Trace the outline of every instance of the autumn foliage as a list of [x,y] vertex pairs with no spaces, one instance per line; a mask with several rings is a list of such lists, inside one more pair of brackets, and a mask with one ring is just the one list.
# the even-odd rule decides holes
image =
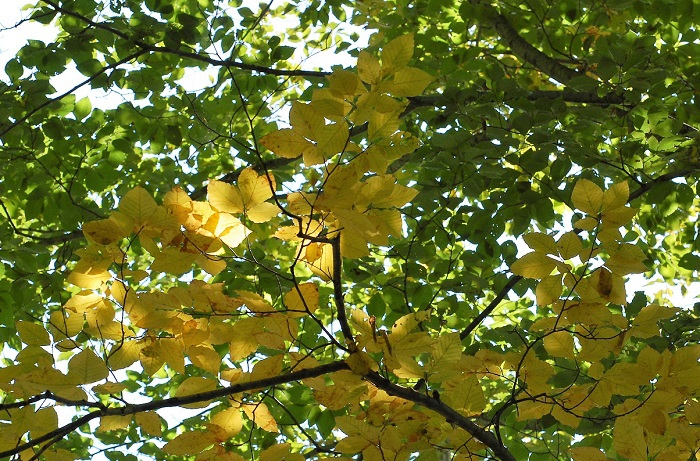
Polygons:
[[[492,100],[496,113],[470,89],[449,93],[452,74],[429,66],[431,51],[411,32],[374,40],[382,45],[357,52],[355,66],[335,69],[323,78],[290,71],[279,75],[319,80],[288,101],[266,101],[290,109],[277,128],[267,112],[258,117],[254,89],[237,71],[265,73],[265,69],[227,64],[228,91],[235,94],[250,156],[222,175],[212,174],[201,189],[180,180],[154,186],[154,179],[126,182],[103,203],[108,209],[82,221],[74,257],[61,277],[66,289],[45,310],[14,315],[9,326],[16,335],[0,369],[0,458],[61,460],[88,459],[101,452],[109,459],[244,460],[361,459],[365,461],[462,459],[691,460],[700,447],[700,347],[693,337],[674,332],[679,322],[693,322],[694,316],[635,286],[660,264],[652,206],[642,200],[653,187],[689,187],[696,169],[674,174],[651,168],[647,182],[622,174],[628,163],[593,175],[585,158],[575,167],[563,146],[541,153],[534,133],[545,118],[526,129],[526,94],[509,106]],[[537,54],[524,54],[507,19],[490,5],[472,2],[482,22],[501,35],[516,57],[497,57],[510,66],[519,58],[539,68],[526,76],[537,97],[553,101],[545,92],[576,90],[556,101],[601,111],[616,106],[607,117],[627,117],[628,103],[604,91],[606,60],[580,73]],[[61,2],[36,9],[61,15],[70,34],[78,24],[107,34],[119,25],[90,19]],[[442,110],[417,128],[405,126],[410,114],[420,106]],[[132,40],[133,54],[160,53],[176,45]],[[610,32],[590,26],[582,33],[587,47],[602,46]],[[489,72],[482,84],[502,96],[508,92],[509,79]],[[371,25],[379,12],[377,2],[360,2],[357,13]],[[674,116],[642,114],[650,141],[664,136],[648,124]],[[190,169],[207,171],[206,149],[220,140],[220,133],[200,145],[202,159]],[[485,137],[496,119],[507,134],[500,141]],[[479,123],[470,126],[458,116],[471,103]],[[624,136],[611,129],[600,137],[614,146]],[[506,151],[490,163],[477,159],[502,146]],[[687,257],[675,267],[692,272],[694,259]],[[190,60],[192,52],[177,47],[170,54]],[[161,146],[179,149],[173,131]],[[695,204],[691,197],[685,217],[691,223]],[[15,233],[20,236],[9,209],[2,205]],[[439,97],[456,97],[454,106]],[[199,122],[207,117],[192,109]]]

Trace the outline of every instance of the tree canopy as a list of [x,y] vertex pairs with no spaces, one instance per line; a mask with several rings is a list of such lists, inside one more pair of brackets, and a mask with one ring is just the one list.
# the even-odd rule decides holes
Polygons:
[[300,460],[304,459],[409,460],[694,460],[700,447],[700,312],[687,295],[700,269],[700,235],[698,231],[700,4],[690,0],[533,0],[518,2],[479,0],[227,2],[215,0],[40,0],[12,30],[37,22],[56,32],[50,41],[31,39],[6,63],[0,89],[0,434],[0,458],[28,460]]

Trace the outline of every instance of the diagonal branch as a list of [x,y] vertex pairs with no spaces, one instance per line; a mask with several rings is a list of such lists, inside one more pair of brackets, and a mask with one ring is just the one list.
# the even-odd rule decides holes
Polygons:
[[484,444],[500,459],[504,461],[516,461],[515,457],[510,453],[508,449],[499,442],[494,434],[483,429],[469,419],[438,399],[395,384],[375,372],[371,372],[364,376],[371,383],[378,388],[383,390],[389,394],[395,396],[414,402],[443,416],[446,420],[463,429],[475,438]]
[[120,60],[104,67],[94,74],[85,80],[79,83],[63,93],[53,98],[48,99],[31,110],[11,124],[3,128],[0,132],[0,138],[1,138],[10,131],[27,120],[42,109],[52,104],[61,100],[67,96],[73,93],[80,88],[90,83],[98,77],[111,69],[115,69],[121,65],[133,60],[146,53],[145,51],[139,50]]
[[500,13],[488,3],[481,0],[471,0],[472,4],[477,5],[481,8],[484,13],[484,18],[489,26],[491,26],[499,35],[503,41],[512,51],[517,56],[524,61],[534,66],[552,78],[563,84],[566,84],[573,79],[579,77],[585,77],[585,75],[580,73],[575,70],[565,66],[536,48],[520,36],[510,23],[507,18]]
[[11,449],[0,452],[0,458],[12,456],[51,440],[59,439],[76,430],[81,426],[94,419],[107,416],[123,416],[194,403],[210,401],[219,398],[243,392],[248,392],[308,378],[316,377],[337,371],[349,369],[348,365],[343,361],[336,361],[319,366],[246,383],[236,384],[202,393],[153,401],[142,404],[130,404],[118,407],[106,408],[91,412],[57,429]]
[[324,77],[331,74],[329,72],[282,69],[276,69],[263,66],[244,63],[236,60],[226,59],[227,60],[216,59],[207,55],[159,46],[152,45],[137,39],[107,24],[94,21],[87,17],[75,12],[62,7],[52,0],[41,0],[45,3],[49,5],[56,11],[68,16],[73,17],[95,28],[107,31],[137,46],[141,51],[176,55],[182,57],[220,67],[230,67],[248,71],[252,71],[270,75],[285,76],[316,77]]
[[513,275],[506,284],[499,292],[489,305],[480,312],[465,329],[460,332],[460,340],[463,340],[472,333],[475,328],[486,318],[487,318],[500,303],[510,291],[523,277],[514,275]]

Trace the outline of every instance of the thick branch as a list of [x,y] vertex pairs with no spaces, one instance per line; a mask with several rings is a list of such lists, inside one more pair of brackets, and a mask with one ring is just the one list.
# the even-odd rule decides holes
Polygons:
[[443,416],[448,421],[466,431],[476,439],[483,443],[500,459],[504,461],[515,461],[514,456],[497,439],[494,434],[483,429],[467,418],[449,406],[437,399],[393,383],[375,372],[371,372],[365,376],[368,381],[378,388],[383,390],[389,394],[395,396],[414,402]]
[[123,416],[194,403],[210,401],[219,398],[243,392],[248,392],[308,378],[316,377],[337,371],[349,369],[348,365],[343,361],[335,361],[321,366],[301,370],[252,382],[237,384],[203,393],[152,401],[147,403],[108,408],[91,412],[57,429],[11,449],[0,452],[0,458],[9,457],[53,439],[62,437],[74,431],[83,425],[96,418],[107,416]]
[[677,171],[671,172],[664,174],[653,180],[646,183],[640,185],[640,187],[630,194],[628,202],[630,202],[635,199],[639,197],[650,190],[654,185],[665,182],[670,181],[677,178],[686,177],[699,173],[697,169],[683,169]]
[[351,348],[351,352],[356,349],[352,332],[345,312],[344,295],[342,288],[342,258],[340,244],[341,246],[341,235],[336,236],[338,237],[333,238],[331,243],[332,251],[332,257],[333,269],[332,280],[334,292],[334,296],[337,312],[337,316],[342,332],[347,344]]
[[460,339],[464,340],[485,318],[489,316],[511,290],[523,277],[514,275],[513,275],[505,286],[500,291],[487,307],[479,313],[465,329],[460,332]]
[[517,56],[525,62],[530,64],[561,83],[566,84],[573,79],[578,77],[585,76],[572,69],[561,64],[537,49],[519,35],[510,23],[506,17],[501,14],[489,4],[480,0],[471,0],[473,4],[478,5],[483,9],[485,18],[487,22],[499,35],[503,41],[512,51]]

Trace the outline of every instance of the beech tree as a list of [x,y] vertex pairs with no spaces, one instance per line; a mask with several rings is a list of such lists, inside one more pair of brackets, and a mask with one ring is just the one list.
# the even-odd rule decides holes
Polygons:
[[698,221],[700,27],[697,2],[689,0],[533,1],[322,1],[249,3],[208,0],[40,0],[7,33],[37,22],[56,32],[52,41],[30,40],[7,62],[1,87],[0,288],[0,458],[20,460],[135,459],[250,460],[355,459],[370,460],[694,460],[700,446],[700,353],[697,306],[688,294],[700,268]]

